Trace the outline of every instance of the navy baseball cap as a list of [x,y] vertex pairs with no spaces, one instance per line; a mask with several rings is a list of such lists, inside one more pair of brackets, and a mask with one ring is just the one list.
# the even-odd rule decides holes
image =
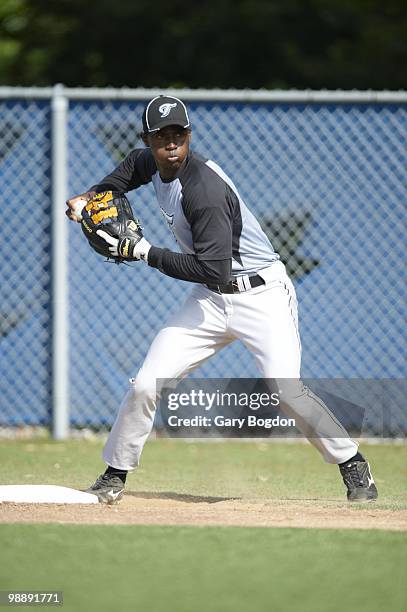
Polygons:
[[171,96],[160,95],[152,99],[145,107],[142,118],[143,129],[144,133],[153,133],[169,125],[176,125],[187,129],[190,125],[188,114],[185,104],[179,99]]

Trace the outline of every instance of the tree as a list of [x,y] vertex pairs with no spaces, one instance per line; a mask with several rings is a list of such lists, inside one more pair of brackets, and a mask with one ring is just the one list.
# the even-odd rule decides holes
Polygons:
[[406,88],[405,67],[407,63],[407,16],[402,0],[307,0],[219,0],[215,3],[208,0],[189,4],[179,0],[119,0],[87,0],[3,0],[0,10],[0,83],[12,85],[49,85],[59,81],[69,86],[171,86],[239,88],[358,88],[391,89]]

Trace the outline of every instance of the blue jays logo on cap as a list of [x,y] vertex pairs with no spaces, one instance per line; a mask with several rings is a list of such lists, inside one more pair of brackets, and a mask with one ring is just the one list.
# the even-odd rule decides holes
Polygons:
[[161,105],[160,105],[158,109],[160,113],[162,118],[167,117],[169,114],[172,108],[176,107],[177,105],[177,103],[166,103]]

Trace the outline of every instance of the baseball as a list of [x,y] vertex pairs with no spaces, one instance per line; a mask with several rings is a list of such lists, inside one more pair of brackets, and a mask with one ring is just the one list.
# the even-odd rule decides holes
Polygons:
[[82,215],[81,214],[82,210],[87,203],[87,200],[83,199],[78,199],[73,205],[73,212],[81,219],[82,219]]

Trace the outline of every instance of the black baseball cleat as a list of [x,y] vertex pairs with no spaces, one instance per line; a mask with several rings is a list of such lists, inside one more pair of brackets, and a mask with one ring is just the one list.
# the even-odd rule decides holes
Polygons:
[[377,489],[370,471],[369,463],[365,461],[350,461],[350,462],[340,466],[339,467],[344,482],[347,488],[347,499],[351,502],[365,502],[377,500],[378,494]]
[[112,505],[117,503],[122,499],[124,491],[124,485],[121,479],[117,476],[105,474],[100,475],[92,486],[85,491],[87,492],[96,495],[101,503]]

